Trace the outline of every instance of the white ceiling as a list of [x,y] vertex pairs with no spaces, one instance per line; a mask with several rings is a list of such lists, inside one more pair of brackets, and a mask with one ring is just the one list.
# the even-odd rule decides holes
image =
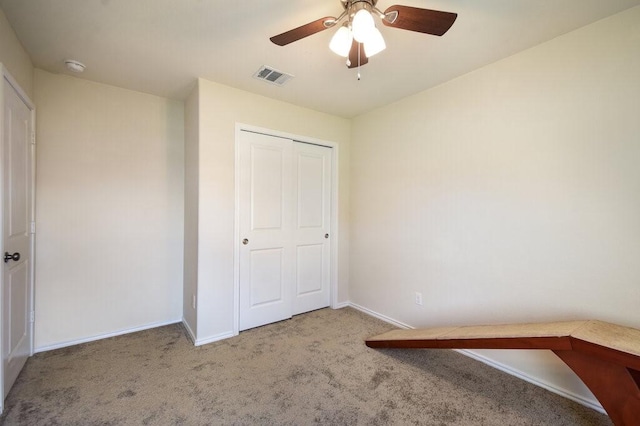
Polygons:
[[[0,5],[32,59],[35,66],[51,72],[66,73],[63,60],[71,58],[85,63],[87,68],[82,78],[166,97],[183,99],[199,77],[317,110],[345,117],[352,117],[431,87],[595,21],[640,4],[640,0],[379,0],[378,7],[383,10],[393,3],[459,13],[458,19],[448,33],[441,38],[379,25],[387,43],[387,50],[374,57],[361,69],[362,79],[357,82],[355,70],[348,70],[342,59],[327,48],[335,28],[319,33],[284,47],[271,44],[269,37],[325,16],[338,16],[343,8],[338,0],[1,0]],[[251,78],[261,65],[267,65],[297,76],[282,87],[273,86]]]

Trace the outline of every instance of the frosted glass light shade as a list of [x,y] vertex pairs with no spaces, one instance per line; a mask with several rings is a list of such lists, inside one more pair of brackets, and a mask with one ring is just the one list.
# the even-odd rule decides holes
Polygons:
[[329,47],[332,51],[338,55],[343,57],[347,57],[350,51],[352,44],[353,37],[351,31],[345,26],[341,26],[331,39]]
[[367,57],[369,58],[382,51],[386,48],[386,44],[383,37],[381,33],[378,29],[374,27],[370,32],[368,37],[364,45],[364,50]]
[[367,39],[372,30],[375,29],[375,24],[373,18],[371,14],[368,10],[364,9],[358,10],[353,18],[352,23],[353,38],[360,43],[364,43]]

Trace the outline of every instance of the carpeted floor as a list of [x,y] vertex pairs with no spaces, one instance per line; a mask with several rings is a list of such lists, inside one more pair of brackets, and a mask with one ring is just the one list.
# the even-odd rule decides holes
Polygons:
[[453,425],[585,425],[612,425],[606,416],[449,350],[371,350],[364,345],[364,339],[392,328],[387,324],[347,307],[341,310],[323,309],[282,322],[243,332],[237,337],[196,348],[190,343],[181,325],[173,325],[39,354],[31,358],[8,396],[0,423],[8,425],[170,425],[174,424],[275,425],[382,425],[386,424]]

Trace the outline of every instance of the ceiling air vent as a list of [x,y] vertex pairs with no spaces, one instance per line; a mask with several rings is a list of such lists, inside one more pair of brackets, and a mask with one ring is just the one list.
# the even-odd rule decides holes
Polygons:
[[254,78],[279,86],[281,86],[289,80],[293,78],[293,75],[282,72],[270,67],[266,66],[261,66],[259,70],[253,75]]

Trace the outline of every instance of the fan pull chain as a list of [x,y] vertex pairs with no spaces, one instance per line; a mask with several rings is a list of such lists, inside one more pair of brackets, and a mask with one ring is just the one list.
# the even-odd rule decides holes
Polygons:
[[360,69],[361,63],[361,45],[362,44],[358,43],[358,65],[357,80],[360,81],[361,79]]

